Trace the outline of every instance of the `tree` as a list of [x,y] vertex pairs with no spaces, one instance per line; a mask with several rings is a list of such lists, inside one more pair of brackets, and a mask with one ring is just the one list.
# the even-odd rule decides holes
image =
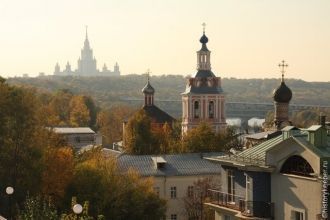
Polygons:
[[223,131],[216,133],[213,131],[209,124],[202,122],[197,127],[190,130],[183,136],[182,142],[182,146],[183,152],[209,152],[224,151],[228,151],[230,148],[241,149],[242,145],[237,136],[233,127],[227,127],[225,131]]
[[185,210],[189,219],[192,220],[197,220],[201,219],[209,220],[214,219],[214,211],[211,210],[205,207],[204,204],[205,203],[209,201],[208,192],[209,189],[213,189],[217,188],[216,181],[219,181],[212,178],[214,177],[207,177],[199,179],[192,184],[194,185],[189,187],[187,191],[186,195],[183,200],[184,202]]
[[68,90],[59,90],[52,98],[50,101],[49,106],[49,113],[51,113],[54,118],[59,118],[59,124],[53,124],[53,126],[56,125],[64,125],[68,126],[69,125],[70,113],[70,104],[73,94]]
[[144,111],[145,110],[140,110],[130,118],[126,126],[125,131],[125,152],[132,154],[155,154],[160,153],[160,147],[156,144],[154,136],[151,130],[151,121]]
[[50,198],[47,201],[47,199],[40,196],[32,197],[28,195],[24,203],[23,209],[19,211],[17,218],[19,220],[46,220],[44,219],[51,220],[58,220],[59,218],[57,211]]
[[89,201],[90,216],[96,216],[102,213],[106,219],[159,219],[165,214],[166,208],[166,202],[158,197],[153,190],[153,182],[151,178],[141,178],[136,172],[132,171],[125,173],[120,173],[116,164],[116,159],[111,157],[105,159],[100,149],[95,149],[91,152],[87,152],[79,156],[77,165],[75,169],[74,180],[69,187],[67,194],[67,198],[74,196],[83,201]]
[[206,122],[201,122],[197,127],[190,130],[183,136],[182,145],[183,145],[183,149],[185,149],[189,152],[208,152],[215,151],[216,149],[215,134],[209,124],[205,123]]
[[42,190],[43,194],[50,196],[56,201],[60,202],[63,198],[66,190],[73,177],[73,171],[74,165],[73,156],[73,152],[72,148],[66,147],[49,147],[45,153],[44,158],[44,171],[42,175]]
[[73,96],[70,101],[69,105],[70,111],[70,125],[76,127],[85,127],[90,125],[91,119],[90,115],[90,111],[86,105],[84,96],[77,95],[79,96]]
[[7,186],[13,186],[15,190],[15,202],[20,202],[24,200],[28,190],[32,195],[37,192],[40,185],[40,178],[42,170],[42,164],[43,142],[39,140],[39,135],[44,132],[45,129],[41,126],[37,115],[38,103],[34,95],[35,90],[12,87],[5,84],[0,84],[1,97],[0,102],[0,145],[1,149],[0,154],[0,184],[1,188],[5,188]]
[[131,116],[134,110],[134,109],[128,106],[119,105],[119,106],[112,107],[111,109],[100,111],[97,117],[97,126],[103,137],[103,145],[108,146],[117,141],[123,140],[123,124],[124,120],[130,116]]

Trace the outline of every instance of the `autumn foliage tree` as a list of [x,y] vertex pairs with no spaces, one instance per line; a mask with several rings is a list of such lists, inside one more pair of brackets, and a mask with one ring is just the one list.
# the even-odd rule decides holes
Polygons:
[[141,178],[137,173],[132,170],[127,173],[122,173],[118,170],[115,157],[109,157],[105,158],[100,149],[95,149],[80,156],[79,163],[78,163],[74,170],[74,179],[71,183],[68,190],[67,199],[69,200],[72,196],[76,196],[80,200],[87,200],[90,204],[89,208],[92,216],[96,216],[100,214],[104,215],[106,219],[159,219],[164,216],[166,208],[166,204],[164,200],[160,199],[153,190],[153,180],[150,178]]
[[140,110],[131,117],[127,123],[125,130],[125,138],[124,136],[125,142],[125,152],[132,154],[151,154],[160,153],[160,148],[156,145],[156,141],[151,129],[151,119],[145,114],[144,110]]
[[121,141],[123,138],[123,123],[128,117],[132,115],[134,109],[128,106],[119,105],[121,106],[116,106],[109,109],[103,110],[98,113],[97,118],[97,126],[99,130],[103,137],[103,145],[108,146],[112,144],[114,142]]
[[183,199],[185,210],[186,214],[187,212],[188,219],[196,220],[200,219],[207,220],[213,220],[214,218],[214,210],[210,210],[209,208],[204,205],[204,203],[209,201],[208,190],[210,189],[214,189],[220,187],[215,182],[219,181],[212,177],[203,177],[205,178],[201,178],[194,182],[192,186],[187,190],[186,195]]
[[207,152],[226,151],[232,148],[241,148],[241,144],[237,137],[233,128],[229,127],[224,131],[218,133],[214,132],[208,123],[202,121],[197,127],[190,130],[184,135],[182,141],[182,145],[183,151],[188,152]]

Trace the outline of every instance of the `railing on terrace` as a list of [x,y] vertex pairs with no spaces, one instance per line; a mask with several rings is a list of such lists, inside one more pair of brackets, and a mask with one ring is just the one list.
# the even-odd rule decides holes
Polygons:
[[210,203],[224,207],[225,207],[239,211],[240,211],[243,216],[274,219],[273,218],[274,214],[274,207],[273,203],[261,201],[247,201],[242,197],[237,196],[230,194],[221,192],[217,190],[208,189],[208,194],[210,199]]

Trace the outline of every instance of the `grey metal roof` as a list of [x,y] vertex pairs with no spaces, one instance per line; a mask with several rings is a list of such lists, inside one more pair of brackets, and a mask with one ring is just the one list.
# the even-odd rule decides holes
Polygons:
[[61,134],[77,134],[75,133],[80,134],[95,134],[95,133],[91,128],[87,127],[52,127],[54,128],[50,128],[56,133]]
[[[117,163],[120,170],[124,172],[131,168],[136,170],[143,176],[178,176],[197,175],[216,174],[220,174],[221,167],[220,164],[209,161],[203,158],[200,153],[188,153],[186,154],[160,155],[157,155],[157,157],[162,157],[166,162],[162,168],[158,168],[153,159],[156,155],[130,155],[124,154],[120,155],[117,159]],[[202,156],[219,156],[224,154],[222,153],[207,153]]]

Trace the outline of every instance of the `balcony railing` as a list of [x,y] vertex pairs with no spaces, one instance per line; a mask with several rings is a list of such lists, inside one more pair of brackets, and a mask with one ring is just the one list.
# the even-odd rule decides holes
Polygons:
[[210,203],[224,207],[225,207],[239,211],[240,211],[243,216],[274,219],[273,218],[274,214],[274,207],[273,203],[261,201],[246,201],[245,198],[226,193],[221,192],[217,190],[215,190],[209,189],[208,192],[210,200]]

